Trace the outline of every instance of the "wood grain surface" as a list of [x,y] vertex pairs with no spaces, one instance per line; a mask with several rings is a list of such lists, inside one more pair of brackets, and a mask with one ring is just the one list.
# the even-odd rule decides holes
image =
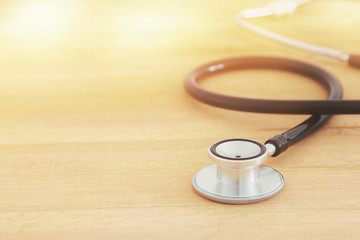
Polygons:
[[[196,171],[210,164],[207,154],[208,145],[225,138],[240,137],[263,141],[303,121],[307,116],[259,114],[230,111],[207,106],[192,99],[184,90],[183,81],[186,74],[196,66],[221,58],[250,55],[281,56],[306,61],[323,67],[340,78],[344,89],[344,99],[360,99],[360,71],[343,64],[279,45],[248,33],[236,25],[234,17],[239,10],[265,5],[267,1],[236,0],[218,1],[111,0],[57,1],[9,1],[0,2],[0,130],[0,239],[265,239],[360,239],[360,116],[334,116],[325,127],[277,158],[270,159],[267,164],[283,173],[286,183],[282,192],[270,200],[255,204],[240,206],[215,203],[201,197],[192,190],[191,179]],[[305,41],[350,52],[360,53],[360,3],[355,1],[316,1],[300,9],[291,17],[258,19],[253,22],[274,31]],[[219,92],[241,96],[286,99],[320,99],[326,97],[325,91],[310,80],[296,75],[273,71],[244,71],[219,75],[204,81],[204,87]]]

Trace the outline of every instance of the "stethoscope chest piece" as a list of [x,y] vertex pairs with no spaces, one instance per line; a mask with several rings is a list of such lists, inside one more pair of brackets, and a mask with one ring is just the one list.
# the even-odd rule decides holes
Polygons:
[[192,184],[196,192],[206,198],[218,202],[232,204],[248,204],[266,200],[280,192],[284,185],[284,179],[282,175],[274,169],[262,164],[274,150],[274,146],[270,144],[264,145],[256,141],[245,139],[229,139],[217,142],[210,146],[209,151],[209,157],[215,164],[211,165],[200,170],[193,176]]

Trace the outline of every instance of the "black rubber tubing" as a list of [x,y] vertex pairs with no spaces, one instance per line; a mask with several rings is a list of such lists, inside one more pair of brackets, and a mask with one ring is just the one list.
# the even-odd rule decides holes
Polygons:
[[[185,87],[191,96],[200,101],[217,107],[242,111],[262,113],[289,114],[313,114],[312,116],[295,127],[266,141],[274,145],[276,150],[272,156],[274,157],[285,151],[288,147],[300,141],[321,127],[328,121],[332,114],[360,114],[360,100],[342,100],[342,88],[339,82],[335,76],[320,67],[300,61],[291,59],[274,57],[241,57],[222,60],[206,64],[195,69],[188,74],[185,80]],[[278,100],[245,98],[225,95],[212,92],[203,88],[198,85],[198,81],[211,75],[228,71],[239,70],[245,69],[263,69],[280,70],[298,74],[305,76],[319,83],[327,90],[328,94],[327,100]]]

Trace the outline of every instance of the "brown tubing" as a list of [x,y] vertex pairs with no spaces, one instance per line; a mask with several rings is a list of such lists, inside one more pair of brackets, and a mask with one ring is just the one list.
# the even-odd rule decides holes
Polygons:
[[[360,100],[341,100],[342,94],[341,86],[337,78],[330,73],[316,66],[310,64],[295,60],[281,58],[261,57],[243,57],[239,58],[227,59],[207,64],[200,67],[194,70],[186,77],[185,86],[189,93],[197,99],[208,104],[223,108],[244,111],[265,113],[298,114],[356,114],[360,113]],[[307,77],[318,82],[328,90],[329,94],[328,100],[278,100],[262,99],[246,98],[224,95],[208,91],[204,89],[197,84],[198,80],[215,73],[219,73],[232,70],[251,69],[262,69],[274,69],[296,73]]]
[[[315,114],[297,126],[287,131],[268,140],[267,143],[273,144],[276,148],[275,156],[286,150],[290,146],[298,142],[306,137],[325,124],[331,115],[327,114],[356,114],[360,113],[360,101],[342,101],[342,88],[336,77],[324,70],[316,66],[296,60],[282,58],[268,57],[242,57],[238,58],[226,59],[206,64],[193,70],[186,78],[185,82],[185,86],[188,92],[196,99],[203,102],[215,106],[235,110],[264,113],[299,114]],[[296,73],[307,77],[318,82],[328,90],[328,100],[308,100],[304,101],[288,100],[276,100],[245,98],[218,94],[204,89],[197,84],[198,80],[213,74],[234,70],[249,69],[276,69]]]
[[360,68],[360,55],[358,55],[352,54],[354,55],[350,55],[348,62],[349,65],[353,67]]

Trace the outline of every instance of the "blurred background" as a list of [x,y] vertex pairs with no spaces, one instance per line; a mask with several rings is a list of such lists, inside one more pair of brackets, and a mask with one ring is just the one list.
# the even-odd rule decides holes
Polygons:
[[[336,116],[321,130],[269,164],[283,173],[289,184],[279,198],[261,205],[233,207],[206,201],[191,190],[191,178],[197,170],[209,164],[206,154],[207,147],[215,141],[226,138],[245,137],[262,141],[297,124],[308,116],[274,115],[227,111],[202,104],[189,97],[183,87],[184,76],[195,67],[217,59],[248,55],[260,55],[290,57],[319,65],[332,72],[342,81],[346,99],[359,99],[359,71],[342,64],[265,40],[244,30],[235,23],[235,16],[240,10],[267,5],[268,0],[184,0],[180,1],[146,0],[1,0],[0,5],[0,183],[0,238],[9,239],[14,236],[37,239],[101,239],[112,237],[127,239],[171,236],[212,239],[220,233],[226,233],[225,238],[263,236],[265,240],[270,235],[285,239],[303,235],[320,239],[325,232],[329,236],[358,236],[358,215],[354,215],[354,208],[358,207],[358,171],[359,133],[358,129],[360,116]],[[255,24],[296,39],[353,53],[359,53],[360,33],[359,1],[319,0],[298,9],[292,16],[279,18],[271,17],[250,20]],[[243,71],[214,76],[203,82],[205,88],[224,93],[252,97],[294,99],[325,98],[325,91],[310,80],[293,74],[270,71]],[[355,184],[348,188],[342,187],[349,183]]]
[[[186,115],[189,107],[183,101],[190,101],[183,91],[183,77],[194,67],[214,59],[251,54],[296,57],[303,59],[322,59],[307,53],[287,48],[249,33],[237,26],[234,19],[237,12],[243,9],[266,5],[268,1],[172,1],[109,1],[82,0],[70,1],[13,0],[1,2],[0,15],[0,79],[1,87],[0,122],[2,129],[1,144],[35,142],[38,137],[31,133],[28,129],[38,128],[38,133],[50,141],[67,140],[60,130],[65,123],[75,133],[71,140],[91,140],[94,136],[84,137],[79,129],[107,122],[106,126],[98,126],[104,133],[113,132],[108,126],[118,129],[116,139],[131,136],[136,138],[131,124],[153,136],[152,130],[160,126],[149,120],[148,130],[138,124],[145,119],[164,119],[164,113],[176,107],[178,112],[166,121]],[[356,53],[355,47],[360,40],[358,11],[360,7],[358,1],[319,1],[303,6],[291,17],[254,19],[253,22],[265,28],[303,41]],[[326,95],[320,88],[316,89],[311,81],[305,82],[299,78],[298,84],[293,84],[282,92],[258,91],[258,85],[264,89],[271,88],[271,84],[264,80],[261,84],[247,84],[243,81],[240,87],[248,86],[245,96],[296,98],[321,98]],[[233,84],[240,84],[230,80],[205,82],[208,87],[218,91],[234,91]],[[339,75],[348,69],[324,59],[323,63]],[[345,96],[352,99],[358,96],[354,87],[347,87]],[[256,74],[252,74],[247,83],[260,81]],[[140,111],[142,119],[133,116]],[[86,120],[75,116],[86,115]],[[324,43],[324,35],[329,40]],[[286,75],[278,81],[286,80]]]
[[[182,81],[187,72],[199,64],[219,58],[251,54],[259,54],[310,57],[308,53],[299,52],[262,39],[243,30],[236,24],[234,18],[236,13],[243,9],[266,5],[268,1],[178,1],[112,1],[78,0],[74,1],[60,0],[47,1],[43,0],[1,1],[0,16],[0,78],[1,88],[0,121],[3,134],[0,138],[0,143],[23,142],[36,136],[26,134],[23,129],[15,135],[16,121],[23,115],[27,115],[27,121],[19,124],[31,124],[32,120],[40,124],[42,131],[50,124],[49,132],[55,131],[57,123],[41,123],[42,115],[59,116],[84,113],[99,117],[99,114],[109,114],[127,109],[123,114],[131,114],[131,109],[142,109],[144,117],[149,111],[153,114],[163,106],[177,106],[183,97]],[[356,32],[360,25],[360,19],[356,17],[360,8],[358,1],[324,1],[313,2],[303,7],[290,17],[284,18],[265,18],[252,20],[253,22],[271,30],[312,43],[354,52],[360,37]],[[257,97],[258,92],[254,89],[245,93]],[[76,127],[76,119],[65,120],[61,122],[71,122]],[[310,97],[301,93],[295,93],[295,97]],[[323,43],[324,35],[328,36],[329,41]],[[309,82],[309,91],[314,86]],[[325,93],[312,97],[323,97]],[[167,92],[175,93],[170,97]],[[347,93],[351,93],[352,89],[347,89]],[[221,88],[221,84],[213,87]],[[309,25],[309,18],[313,19]],[[342,68],[338,71],[347,71]]]

